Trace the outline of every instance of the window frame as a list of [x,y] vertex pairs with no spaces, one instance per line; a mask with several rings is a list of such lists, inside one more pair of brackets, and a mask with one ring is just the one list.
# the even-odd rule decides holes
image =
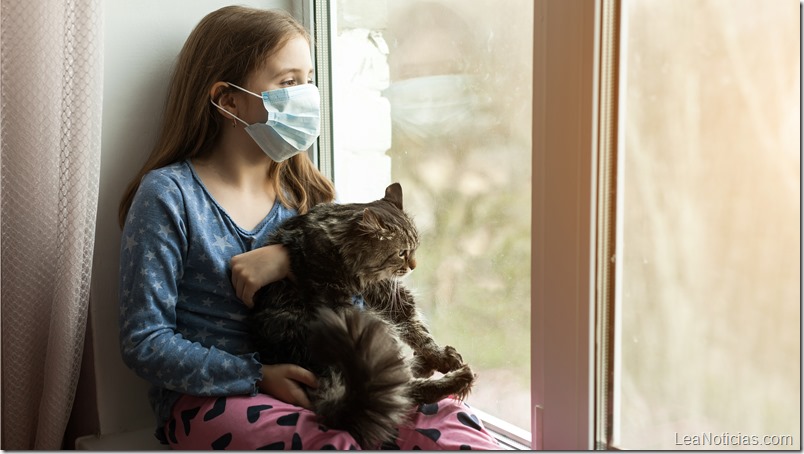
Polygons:
[[294,0],[293,7],[293,14],[297,17],[301,17],[303,25],[311,34],[313,38],[311,49],[315,71],[315,82],[321,95],[321,128],[319,137],[313,147],[308,151],[308,155],[316,166],[330,181],[334,181],[334,158],[333,153],[334,147],[332,109],[332,81],[330,39],[332,21],[330,20],[331,6],[329,0]]
[[592,152],[593,82],[594,12],[592,2],[539,0],[534,6],[534,39],[533,190],[532,289],[532,430],[535,449],[555,450],[574,449],[587,450],[592,448],[593,342],[592,265],[594,231],[591,227],[594,204],[592,177],[594,156]]
[[612,348],[613,325],[616,320],[613,302],[615,293],[617,198],[617,119],[618,41],[620,0],[537,0],[534,9],[533,219],[532,262],[532,418],[533,448],[551,450],[584,450],[608,448],[611,434]]

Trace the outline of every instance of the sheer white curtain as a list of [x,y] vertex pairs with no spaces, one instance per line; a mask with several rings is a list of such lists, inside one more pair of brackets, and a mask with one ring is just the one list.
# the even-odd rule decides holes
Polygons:
[[101,0],[0,0],[0,249],[2,364],[2,449],[60,449],[78,379],[86,321],[98,194],[102,92],[102,27]]

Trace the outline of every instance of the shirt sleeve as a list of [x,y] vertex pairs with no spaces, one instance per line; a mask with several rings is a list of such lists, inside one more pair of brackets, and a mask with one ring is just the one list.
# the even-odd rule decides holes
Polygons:
[[176,306],[178,299],[178,283],[183,274],[188,248],[187,215],[181,189],[175,181],[167,177],[157,178],[149,175],[142,182],[128,214],[121,239],[120,281],[120,349],[125,364],[150,383],[163,388],[193,395],[213,395],[257,394],[256,382],[262,377],[261,366],[256,354],[233,355],[223,350],[186,339],[177,329]]

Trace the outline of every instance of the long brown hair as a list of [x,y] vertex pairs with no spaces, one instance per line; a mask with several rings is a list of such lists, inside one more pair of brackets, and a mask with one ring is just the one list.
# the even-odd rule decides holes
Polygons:
[[[278,50],[288,41],[299,35],[310,41],[310,35],[289,13],[279,10],[265,10],[234,6],[227,6],[210,13],[202,19],[190,34],[178,56],[168,90],[164,116],[156,144],[142,168],[128,186],[119,205],[118,222],[122,228],[136,192],[144,175],[152,170],[207,153],[215,143],[224,121],[209,101],[209,92],[214,83],[224,80],[241,86],[250,73],[261,66],[270,55]],[[334,200],[334,186],[316,169],[306,153],[301,153],[281,163],[273,163],[266,176],[276,183],[275,191],[282,204],[303,213],[318,203]]]

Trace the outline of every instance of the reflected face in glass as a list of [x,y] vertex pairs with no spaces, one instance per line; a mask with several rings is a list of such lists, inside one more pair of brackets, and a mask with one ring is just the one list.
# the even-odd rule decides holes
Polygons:
[[414,34],[397,43],[397,47],[391,52],[388,58],[390,77],[392,81],[396,81],[430,75],[457,74],[463,71],[461,48],[452,34],[445,30],[434,30],[428,33]]
[[472,77],[456,74],[441,75],[413,77],[392,83],[382,94],[391,102],[392,121],[396,130],[407,138],[426,145],[440,138],[455,140],[466,136],[475,124],[473,112],[479,104],[472,89]]
[[388,56],[389,74],[392,82],[418,77],[438,75],[466,73],[469,67],[468,62],[477,62],[481,48],[475,38],[476,28],[466,22],[464,16],[466,5],[458,3],[451,4],[436,2],[401,2],[394,2],[389,9],[388,42],[390,51]]

